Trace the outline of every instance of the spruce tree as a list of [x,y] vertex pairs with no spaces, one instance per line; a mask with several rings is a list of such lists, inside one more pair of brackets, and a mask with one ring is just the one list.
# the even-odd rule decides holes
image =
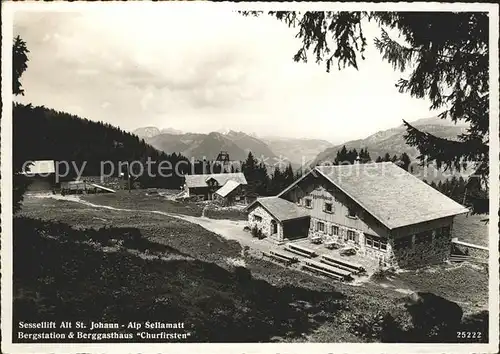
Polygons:
[[[28,178],[21,173],[25,162],[29,159],[25,154],[27,147],[20,146],[18,150],[13,152],[13,214],[20,210],[24,193],[29,185],[30,182]],[[21,83],[21,77],[27,68],[27,64],[29,60],[28,55],[29,51],[24,40],[23,41],[18,35],[14,40],[13,44],[12,71],[12,90],[14,96],[24,95],[24,90]],[[19,127],[21,123],[19,114],[20,110],[16,109],[17,105],[13,103],[13,128]],[[13,148],[16,144],[18,147],[21,143],[25,145],[27,144],[27,140],[15,142]],[[23,128],[36,132],[36,127],[26,127]]]
[[[454,168],[460,171],[471,167],[475,173],[467,180],[467,186],[475,191],[471,199],[471,207],[475,213],[488,213],[489,131],[489,21],[487,12],[317,12],[273,11],[268,13],[293,28],[297,28],[297,36],[303,43],[292,58],[296,61],[308,62],[310,52],[317,63],[325,64],[327,73],[336,63],[339,70],[349,65],[357,69],[359,60],[363,60],[368,42],[362,29],[368,21],[374,21],[381,29],[381,35],[373,42],[383,60],[393,65],[394,69],[408,74],[396,83],[399,91],[417,98],[426,98],[430,100],[430,108],[437,111],[440,118],[456,121],[462,120],[469,123],[470,128],[456,140],[441,138],[420,130],[403,120],[406,130],[405,138],[407,143],[420,151],[419,159],[422,165],[433,161],[440,169]],[[397,31],[404,40],[399,42],[390,36],[388,30]]]
[[405,170],[409,172],[414,172],[411,170],[413,170],[412,168],[410,169],[411,160],[407,153],[403,152],[400,157],[399,159],[401,162],[401,167]]

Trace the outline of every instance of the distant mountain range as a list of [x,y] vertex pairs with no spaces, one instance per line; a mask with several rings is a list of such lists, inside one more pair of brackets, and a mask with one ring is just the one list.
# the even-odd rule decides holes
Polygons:
[[[359,151],[362,148],[367,148],[370,155],[373,160],[388,153],[392,156],[395,154],[399,156],[404,152],[408,154],[413,159],[420,155],[417,149],[406,144],[404,137],[406,129],[402,124],[398,127],[378,132],[367,137],[367,138],[349,141],[341,144],[329,147],[319,154],[313,162],[313,165],[327,161],[333,161],[338,151],[345,145],[348,150],[354,148]],[[437,117],[419,119],[409,123],[420,130],[430,133],[436,136],[452,140],[456,140],[458,135],[463,133],[467,130],[467,125],[461,124],[455,124],[449,120],[441,119]]]
[[[419,154],[417,149],[406,144],[404,137],[406,128],[402,125],[394,128],[377,132],[363,139],[349,141],[336,145],[322,139],[305,139],[269,136],[265,137],[258,137],[254,134],[248,134],[231,130],[220,130],[206,134],[196,133],[186,133],[170,128],[161,130],[155,127],[147,127],[136,129],[134,133],[145,140],[145,142],[161,151],[168,153],[182,153],[185,157],[200,159],[204,158],[215,159],[220,151],[228,151],[231,160],[245,160],[250,150],[256,158],[265,157],[268,164],[272,164],[280,159],[291,162],[293,167],[297,168],[303,165],[316,165],[326,161],[333,161],[338,151],[345,145],[347,149],[356,149],[367,148],[373,160],[388,153],[392,156],[399,155],[405,152],[414,160]],[[465,132],[467,126],[463,124],[455,124],[449,120],[444,120],[437,117],[430,117],[411,122],[409,123],[421,130],[443,138],[456,139],[458,135]]]
[[328,148],[334,145],[330,142],[325,140],[317,139],[286,138],[286,137],[264,137],[260,139],[266,143],[273,152],[278,156],[286,157],[292,164],[301,165],[315,159],[318,154]]
[[171,134],[176,135],[183,134],[183,132],[172,128],[160,129],[156,127],[151,126],[149,127],[145,127],[139,128],[133,131],[132,133],[144,139],[149,138],[162,134]]
[[[406,129],[402,124],[398,127],[378,132],[363,139],[349,141],[326,149],[317,156],[311,163],[312,166],[328,162],[333,162],[338,151],[344,146],[349,150],[354,148],[358,150],[367,148],[371,158],[374,162],[378,156],[382,157],[388,152],[392,158],[393,154],[399,156],[404,152],[408,154],[411,160],[415,161],[419,154],[417,149],[406,144],[404,136]],[[466,131],[467,125],[462,123],[456,124],[449,120],[441,119],[437,117],[432,117],[414,121],[408,123],[422,131],[427,132],[439,137],[451,140],[457,140],[458,136]],[[433,164],[429,164],[426,168],[419,166],[413,167],[413,172],[417,177],[431,181],[435,181],[444,180],[450,177],[450,173],[445,173]],[[453,175],[458,175],[454,171]],[[466,173],[473,172],[471,170]]]
[[232,160],[245,160],[250,152],[257,158],[267,158],[266,162],[272,165],[280,159],[291,162],[294,167],[298,167],[303,163],[302,159],[304,155],[308,161],[312,159],[319,153],[333,144],[327,141],[316,139],[302,139],[278,137],[272,137],[260,138],[255,135],[231,130],[220,130],[206,134],[196,133],[185,133],[171,128],[161,130],[155,127],[137,128],[133,133],[144,139],[147,143],[160,150],[171,153],[175,152],[191,158],[202,159],[202,158],[215,159],[220,151],[227,151]]
[[263,156],[272,159],[275,155],[266,144],[259,140],[244,133],[231,131],[226,134],[215,132],[207,134],[192,133],[172,134],[160,133],[153,136],[142,136],[146,142],[159,150],[180,153],[189,158],[201,159],[205,158],[209,160],[216,158],[220,151],[227,151],[231,160],[237,160],[241,161],[246,159],[250,150],[257,157]]

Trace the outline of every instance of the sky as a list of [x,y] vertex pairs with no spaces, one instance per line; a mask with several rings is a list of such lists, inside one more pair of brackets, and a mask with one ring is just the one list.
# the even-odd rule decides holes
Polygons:
[[372,44],[380,29],[369,23],[364,29],[369,41],[365,60],[359,63],[359,70],[348,68],[339,71],[335,65],[329,74],[324,64],[293,62],[293,56],[302,44],[295,36],[298,31],[269,16],[247,17],[228,11],[215,12],[206,8],[189,7],[172,9],[165,6],[141,10],[124,6],[121,10],[114,7],[112,12],[92,9],[82,12],[16,12],[14,19],[14,35],[21,35],[30,50],[28,68],[21,80],[26,95],[18,101],[54,108],[96,121],[103,121],[130,131],[140,127],[151,126],[203,133],[224,129],[230,129],[259,135],[325,139],[334,142],[363,138],[378,131],[402,125],[402,119],[410,121],[437,115],[429,110],[429,102],[399,93],[394,83],[405,74],[394,71],[391,65],[383,61]]

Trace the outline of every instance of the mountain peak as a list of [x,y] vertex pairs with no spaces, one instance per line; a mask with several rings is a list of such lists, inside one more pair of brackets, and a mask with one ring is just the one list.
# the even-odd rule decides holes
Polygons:
[[169,127],[167,128],[165,128],[161,129],[161,134],[167,134],[180,135],[184,133],[183,131]]
[[142,127],[134,130],[132,133],[136,135],[140,138],[151,138],[155,136],[160,134],[160,130],[156,127],[152,126],[147,126],[149,127]]

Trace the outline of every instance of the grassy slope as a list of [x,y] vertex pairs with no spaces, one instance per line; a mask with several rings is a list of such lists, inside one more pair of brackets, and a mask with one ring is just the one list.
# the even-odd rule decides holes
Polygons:
[[192,203],[179,202],[165,199],[165,197],[159,195],[153,196],[147,196],[145,190],[134,190],[130,191],[118,191],[117,193],[109,194],[90,194],[82,196],[82,198],[92,203],[96,204],[114,206],[112,207],[127,209],[150,210],[155,210],[164,212],[184,214],[194,216],[201,216],[202,210],[202,206]]
[[457,237],[461,241],[467,242],[483,246],[488,246],[489,225],[481,220],[487,219],[487,215],[460,215],[455,218],[453,228],[453,237]]
[[[396,305],[400,294],[371,285],[357,287],[331,282],[269,263],[249,256],[236,242],[228,241],[196,225],[161,215],[93,209],[72,202],[42,199],[26,199],[23,211],[24,217],[39,218],[53,222],[64,220],[73,230],[61,230],[52,225],[20,227],[15,230],[16,248],[15,255],[15,314],[18,318],[33,319],[55,316],[85,319],[95,318],[112,320],[157,319],[170,320],[181,319],[194,329],[193,341],[327,341],[331,342],[364,341],[348,327],[355,317],[374,314],[378,311],[388,311]],[[189,256],[194,260],[147,261],[126,252],[105,254],[87,245],[74,244],[75,238],[84,239],[91,234],[94,241],[105,243],[111,234],[119,238],[125,228],[130,228],[152,243],[140,246],[166,255]],[[66,234],[66,242],[38,237],[39,230],[49,229],[57,236]],[[194,207],[161,202],[161,210],[170,212],[184,208],[197,211]],[[241,269],[236,269],[227,262],[231,258],[244,259],[250,273]],[[449,277],[449,288],[459,292],[464,279]],[[137,203],[125,198],[112,206],[133,208]],[[98,227],[107,226],[109,231],[92,233],[85,229],[90,226]],[[417,287],[426,288],[425,282],[417,278],[407,278]],[[117,197],[112,195],[99,195],[94,202]],[[151,210],[159,210],[157,202],[150,205]]]

